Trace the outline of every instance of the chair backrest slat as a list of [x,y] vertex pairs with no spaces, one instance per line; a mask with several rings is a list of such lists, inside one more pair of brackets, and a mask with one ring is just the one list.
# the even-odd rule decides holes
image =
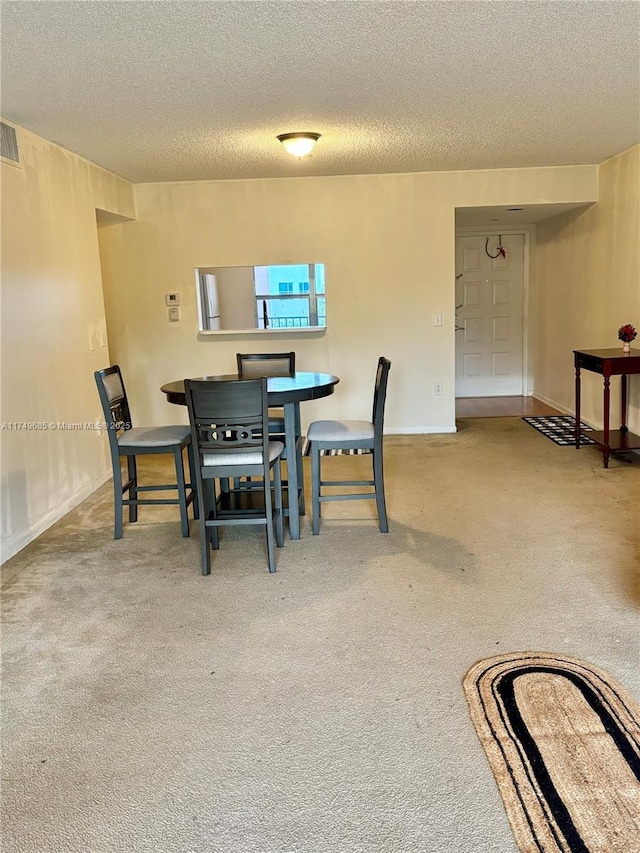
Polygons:
[[239,453],[260,450],[265,454],[262,459],[268,459],[268,430],[264,425],[268,424],[266,378],[245,381],[241,380],[220,381],[212,380],[185,380],[185,389],[194,449],[200,466],[202,454],[212,452]]
[[239,377],[246,379],[276,376],[295,376],[295,351],[283,353],[237,353],[237,368]]
[[94,375],[96,382],[110,441],[117,445],[117,435],[123,430],[132,429],[132,424],[129,406],[120,367],[117,364],[104,369],[95,371]]
[[384,357],[379,357],[376,375],[374,392],[372,421],[376,434],[382,434],[388,377],[391,364],[390,360]]

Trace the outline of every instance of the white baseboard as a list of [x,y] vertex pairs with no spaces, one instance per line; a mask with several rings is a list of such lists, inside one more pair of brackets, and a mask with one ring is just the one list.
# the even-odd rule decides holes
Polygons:
[[536,399],[558,410],[564,414],[567,414],[573,416],[574,414],[574,408],[568,408],[554,400],[543,395],[535,391],[532,396]]
[[111,467],[77,490],[65,500],[51,510],[35,524],[31,526],[26,530],[20,531],[3,539],[2,546],[1,563],[5,562],[20,551],[70,511],[111,478],[112,474]]
[[384,431],[384,435],[388,435],[435,434],[443,434],[456,433],[457,429],[455,425],[451,426],[416,426],[404,428],[394,428]]
[[[403,428],[394,427],[389,429],[384,428],[383,432],[385,436],[400,435],[444,434],[449,434],[458,432],[456,425],[448,427],[438,426],[419,426]],[[306,432],[303,437],[306,441]]]

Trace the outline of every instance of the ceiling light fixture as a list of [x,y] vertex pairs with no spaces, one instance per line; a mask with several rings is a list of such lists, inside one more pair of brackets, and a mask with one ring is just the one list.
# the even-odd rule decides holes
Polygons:
[[278,135],[277,138],[283,145],[286,151],[299,159],[304,156],[308,155],[313,149],[315,144],[320,137],[320,134],[312,132],[293,132]]

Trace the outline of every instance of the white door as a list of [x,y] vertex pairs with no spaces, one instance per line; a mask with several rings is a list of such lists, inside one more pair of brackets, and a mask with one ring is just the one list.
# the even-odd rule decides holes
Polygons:
[[456,397],[469,397],[523,395],[523,302],[524,280],[524,234],[502,236],[502,242],[506,256],[490,257],[498,252],[498,235],[490,236],[487,254],[486,236],[456,236]]

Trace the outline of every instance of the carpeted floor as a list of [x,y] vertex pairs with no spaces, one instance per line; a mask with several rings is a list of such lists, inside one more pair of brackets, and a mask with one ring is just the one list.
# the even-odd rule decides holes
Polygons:
[[[226,531],[208,579],[199,575],[198,537],[182,540],[175,508],[142,507],[138,525],[126,527],[124,540],[113,541],[109,483],[3,567],[3,853],[465,853],[515,853],[516,847],[495,782],[469,717],[461,680],[475,661],[503,652],[534,649],[577,656],[603,668],[638,698],[640,596],[636,584],[640,479],[639,467],[614,463],[605,471],[597,449],[569,450],[543,440],[518,417],[460,421],[456,435],[389,437],[385,451],[390,534],[377,532],[372,501],[325,504],[321,536],[312,537],[306,516],[301,539],[277,551],[277,574],[268,575],[262,532],[253,527]],[[369,457],[334,457],[324,463],[347,475],[370,464]]]

